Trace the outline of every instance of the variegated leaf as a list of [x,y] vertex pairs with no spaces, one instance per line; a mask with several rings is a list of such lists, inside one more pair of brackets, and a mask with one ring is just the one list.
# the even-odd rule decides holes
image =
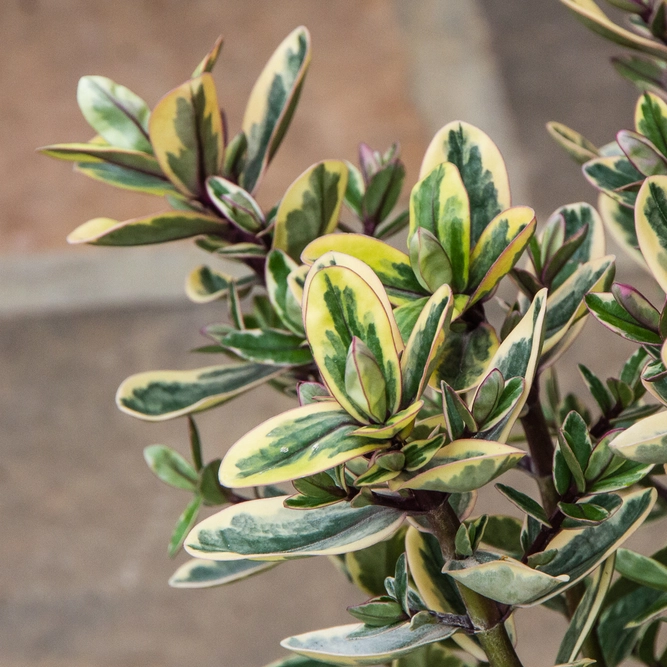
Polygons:
[[95,180],[119,188],[148,194],[156,196],[172,196],[178,194],[177,189],[166,178],[109,163],[77,163],[74,167],[75,171]]
[[387,419],[384,424],[363,426],[354,431],[354,435],[360,435],[378,440],[389,440],[400,433],[413,424],[419,412],[423,406],[423,401],[416,401],[416,402]]
[[528,311],[501,344],[488,367],[498,369],[502,374],[506,382],[515,377],[523,378],[525,382],[520,398],[512,409],[504,418],[488,428],[477,433],[476,438],[505,442],[524,405],[534,378],[541,350],[547,307],[547,292],[545,288],[536,294]]
[[562,531],[547,544],[545,551],[554,551],[554,557],[545,564],[535,566],[542,572],[555,576],[562,574],[570,575],[569,582],[559,587],[547,595],[535,600],[533,604],[540,604],[581,580],[617,549],[626,539],[630,537],[646,518],[654,505],[657,495],[655,489],[642,489],[623,496],[623,503],[611,517],[602,523],[594,526]]
[[205,73],[168,92],[157,104],[150,117],[150,137],[156,157],[163,171],[179,190],[187,196],[203,196],[205,192],[205,182],[208,177],[220,174],[222,169],[225,137],[214,81],[211,74]]
[[471,222],[468,196],[457,166],[450,162],[442,162],[429,171],[413,188],[410,199],[410,225],[408,239],[410,241],[419,228],[425,229],[437,238],[444,250],[451,265],[452,273],[451,287],[458,292],[463,292],[468,282],[469,259],[470,253],[470,232]]
[[605,257],[587,262],[578,268],[556,289],[550,293],[547,302],[547,314],[545,324],[544,341],[542,354],[548,353],[556,344],[560,342],[568,331],[576,322],[587,314],[587,308],[584,298],[587,294],[604,291],[609,288],[614,276],[615,267],[613,254]]
[[431,377],[430,384],[433,388],[439,390],[442,381],[446,382],[454,389],[459,392],[467,391],[475,387],[490,367],[491,360],[497,351],[500,344],[497,334],[491,325],[487,323],[482,323],[473,329],[461,331],[459,325],[455,323],[446,334],[445,345],[440,362]]
[[458,582],[488,598],[504,604],[521,606],[533,604],[536,599],[540,599],[549,594],[569,579],[567,575],[552,576],[532,568],[508,556],[492,558],[489,554],[489,560],[476,563],[467,561],[450,561],[447,574]]
[[353,508],[346,502],[310,510],[297,510],[285,508],[283,503],[287,496],[278,496],[235,504],[228,507],[199,523],[186,538],[185,550],[195,557],[220,561],[232,561],[248,559],[271,560],[309,556],[342,554],[364,548],[386,539],[399,528],[405,518],[405,514],[395,509],[370,505],[362,508]]
[[339,665],[349,665],[360,666],[386,663],[425,645],[444,640],[453,634],[456,628],[440,624],[427,624],[412,629],[410,623],[406,622],[388,627],[372,627],[361,624],[346,625],[302,634],[285,639],[281,644],[284,648],[314,659],[327,661]]
[[667,103],[657,95],[646,91],[638,100],[635,109],[634,121],[637,132],[646,137],[660,152],[663,156],[667,155]]
[[447,493],[464,493],[480,488],[516,465],[527,453],[504,444],[476,439],[463,439],[455,441],[439,450],[429,463],[428,469],[408,479],[402,478],[391,486],[396,489],[410,488],[437,491]]
[[219,176],[210,176],[206,182],[206,191],[212,203],[222,214],[243,231],[255,233],[262,229],[264,222],[264,215],[260,207],[251,195],[237,185]]
[[536,220],[533,209],[523,206],[518,206],[504,211],[495,217],[482,232],[473,250],[470,260],[470,271],[468,293],[472,293],[468,307],[492,293],[498,283],[513,267],[519,259],[535,230]]
[[289,410],[264,422],[252,430],[235,443],[224,458],[220,470],[220,480],[223,485],[234,488],[277,483],[314,474],[331,468],[357,456],[384,446],[383,441],[353,434],[359,424],[334,401],[324,401]]
[[615,557],[613,553],[598,569],[593,576],[591,581],[573,615],[567,630],[561,642],[556,660],[559,664],[575,661],[599,614],[606,595],[609,589],[614,571]]
[[287,36],[272,55],[253,87],[246,106],[242,127],[248,142],[246,162],[241,177],[240,185],[251,193],[255,190],[267,165],[271,160],[290,124],[310,61],[310,35],[305,27],[299,26]]
[[587,225],[587,233],[582,243],[574,252],[552,281],[550,286],[552,290],[556,289],[581,265],[591,260],[600,258],[605,255],[605,238],[602,220],[597,211],[589,204],[582,202],[560,207],[552,214],[547,222],[547,226],[558,224],[562,218],[564,225],[564,232],[565,238],[571,238]]
[[610,449],[623,458],[646,464],[667,464],[667,412],[662,411],[654,415],[642,419],[615,437],[609,444]]
[[127,88],[105,77],[99,76],[83,76],[79,82],[77,92],[77,101],[83,115],[92,128],[113,147],[152,153],[148,130],[150,110],[143,100]]
[[267,328],[263,329],[252,329],[241,331],[231,331],[220,341],[221,345],[233,352],[240,357],[249,361],[277,366],[297,366],[311,363],[313,359],[310,350],[307,346],[303,337],[292,333],[274,329]]
[[252,363],[239,365],[212,366],[195,370],[181,371],[150,371],[130,376],[120,386],[116,395],[116,403],[120,410],[138,418],[150,421],[160,421],[198,412],[211,408],[276,377],[286,369],[283,368]]
[[487,224],[497,215],[511,206],[509,183],[505,164],[498,148],[483,131],[467,123],[460,121],[453,121],[440,129],[429,145],[421,165],[420,178],[424,177],[442,162],[451,162],[457,166],[469,198],[471,221],[470,239],[472,244],[476,243]]
[[417,280],[411,267],[409,258],[406,254],[379,240],[362,234],[328,234],[312,241],[304,250],[301,255],[301,260],[306,264],[311,265],[327,252],[333,251],[346,254],[365,262],[378,276],[385,288],[390,301],[395,305],[411,304],[414,299],[422,297],[426,293]]
[[602,193],[598,197],[598,209],[608,232],[629,257],[643,269],[648,270],[644,258],[640,251],[635,228],[634,210],[621,205],[610,197]]
[[655,332],[642,325],[619,304],[612,293],[595,293],[587,295],[585,299],[588,308],[594,317],[612,331],[631,341],[656,345],[660,344],[660,336]]
[[654,176],[646,179],[640,190],[635,207],[635,225],[639,247],[644,258],[651,272],[663,290],[667,293],[667,228],[667,176]]
[[633,132],[629,130],[620,130],[617,135],[617,141],[622,150],[638,171],[642,173],[644,176],[663,175],[667,174],[667,160],[650,140],[641,134]]
[[622,46],[640,51],[663,59],[667,58],[667,47],[655,40],[640,36],[615,24],[607,17],[593,0],[561,0],[561,2],[573,12],[581,22],[593,31],[610,40]]
[[119,148],[114,146],[91,143],[70,143],[68,144],[55,144],[42,147],[38,149],[39,152],[50,157],[82,164],[108,164],[135,171],[142,175],[151,176],[163,180],[166,186],[167,182],[155,157],[142,151]]
[[293,260],[298,260],[302,252],[311,241],[323,235],[333,232],[336,228],[347,184],[347,169],[344,162],[336,160],[327,160],[311,166],[291,184],[280,202],[276,215],[273,243],[273,247],[285,251]]
[[583,167],[584,176],[593,186],[620,204],[629,208],[633,208],[637,197],[637,191],[644,178],[643,174],[636,170],[630,161],[624,156],[611,156],[596,158],[586,163]]
[[451,288],[447,285],[443,285],[433,295],[426,304],[414,326],[400,361],[402,381],[402,407],[406,407],[421,396],[434,370],[440,362],[446,343],[446,336],[449,328],[452,312],[453,301]]
[[599,156],[598,148],[579,133],[560,123],[552,121],[546,124],[547,130],[553,139],[575,160],[580,164],[583,164],[589,160]]
[[[344,408],[361,423],[367,423],[368,419],[356,408],[345,393],[345,369],[348,351],[354,335],[362,340],[372,352],[382,370],[386,384],[387,404],[390,414],[399,411],[401,403],[401,374],[398,354],[402,344],[392,315],[388,313],[381,297],[386,295],[378,279],[379,292],[359,273],[347,266],[337,265],[320,268],[316,264],[310,271],[304,290],[304,325],[314,358],[331,393]],[[373,275],[369,268],[355,260],[361,266],[358,271],[365,271]],[[326,258],[335,253],[322,256],[321,261],[326,264]]]
[[95,245],[130,246],[160,243],[187,238],[203,234],[221,234],[226,228],[226,223],[218,218],[200,213],[176,211],[159,213],[150,216],[123,221],[106,218],[95,218],[79,226],[68,235],[67,242],[73,244],[85,243]]
[[169,580],[169,586],[176,588],[206,588],[224,585],[238,581],[273,568],[279,563],[275,562],[267,562],[248,560],[226,561],[211,561],[197,558],[188,561],[179,567]]
[[239,289],[246,288],[256,282],[256,276],[252,275],[247,276],[237,279],[230,275],[214,270],[207,266],[203,265],[193,269],[186,278],[185,285],[185,290],[186,294],[190,300],[196,303],[209,303],[227,297],[232,284],[236,284]]
[[265,279],[267,292],[272,305],[284,325],[294,333],[300,335],[304,333],[301,308],[301,304],[294,298],[289,287],[288,280],[291,273],[299,267],[287,254],[280,250],[272,250],[267,257],[265,268]]
[[216,40],[212,48],[200,62],[193,72],[191,78],[195,78],[206,72],[211,72],[213,69],[219,57],[223,44],[223,38],[221,34]]

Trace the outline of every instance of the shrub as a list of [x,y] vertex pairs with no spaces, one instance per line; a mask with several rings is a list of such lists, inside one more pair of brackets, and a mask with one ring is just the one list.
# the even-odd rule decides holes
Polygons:
[[[634,12],[642,37],[614,26],[590,0],[562,0],[596,30],[651,55],[653,60],[619,59],[616,66],[646,90],[637,104],[634,130],[621,130],[616,141],[599,149],[574,131],[553,122],[549,131],[583,166],[585,176],[601,191],[599,210],[582,203],[560,206],[537,233],[534,210],[511,203],[507,173],[500,152],[486,133],[462,121],[448,122],[427,148],[407,209],[396,211],[405,175],[397,143],[383,153],[361,143],[358,164],[324,159],[297,177],[273,209],[263,210],[254,195],[291,122],[311,57],[308,30],[298,27],[279,46],[252,89],[241,130],[230,136],[211,73],[222,45],[219,40],[185,83],[166,94],[152,110],[129,89],[101,76],[82,77],[77,91],[80,110],[97,134],[89,143],[47,145],[42,153],[74,162],[77,171],[114,186],[166,197],[171,211],[125,221],[97,217],[71,232],[69,242],[116,246],[149,244],[191,238],[215,263],[195,269],[187,279],[187,295],[196,303],[227,300],[230,321],[207,326],[208,345],[199,351],[229,357],[232,362],[186,371],[157,371],[131,376],[118,389],[117,404],[122,411],[150,422],[185,417],[189,424],[191,461],[165,446],[146,447],[145,460],[159,480],[193,494],[169,541],[171,556],[183,548],[194,558],[178,568],[169,584],[184,588],[219,586],[265,571],[292,557],[326,556],[371,599],[347,610],[359,623],[293,636],[282,643],[293,654],[273,666],[294,667],[329,664],[453,667],[487,662],[502,667],[521,664],[514,650],[513,610],[541,604],[569,619],[555,663],[616,665],[631,654],[651,667],[667,661],[656,653],[656,635],[667,604],[667,550],[650,558],[620,547],[638,527],[665,515],[667,490],[655,476],[667,459],[667,309],[657,307],[630,285],[614,283],[614,257],[605,252],[605,227],[667,292],[667,111],[663,73],[667,64],[665,4],[646,0],[613,0],[612,4]],[[194,415],[245,394],[264,382],[299,403],[242,436],[221,460],[204,461]],[[588,313],[637,347],[612,378],[601,379],[581,363],[581,376],[596,406],[594,415],[585,407],[589,396],[560,395],[554,366],[582,329]],[[516,506],[519,516],[474,514],[477,492],[514,467],[536,481],[537,493],[531,496],[498,481],[494,488]],[[509,277],[520,290],[499,321],[490,322],[486,310],[500,282]],[[242,277],[231,277],[214,266],[220,257],[246,266]],[[407,228],[407,253],[387,243],[386,239]],[[197,523],[201,506],[224,508]]]

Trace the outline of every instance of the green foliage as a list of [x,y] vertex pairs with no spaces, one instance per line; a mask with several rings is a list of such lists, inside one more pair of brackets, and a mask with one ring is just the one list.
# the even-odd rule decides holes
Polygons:
[[[283,560],[325,555],[371,599],[347,609],[359,623],[289,637],[282,645],[294,653],[271,667],[391,664],[395,667],[517,667],[512,612],[515,607],[540,605],[569,615],[569,625],[553,663],[613,667],[630,654],[651,667],[667,664],[656,648],[657,625],[667,610],[667,559],[663,550],[650,559],[620,546],[648,519],[664,515],[666,490],[656,475],[667,460],[667,311],[629,285],[614,282],[614,257],[606,254],[605,229],[667,289],[667,136],[665,3],[652,0],[608,0],[631,16],[637,34],[613,24],[591,0],[561,0],[593,30],[643,54],[617,61],[616,68],[642,88],[632,127],[602,149],[560,123],[549,124],[550,135],[582,166],[585,177],[600,191],[600,212],[583,203],[561,206],[538,228],[532,208],[511,205],[507,172],[500,151],[486,134],[461,120],[446,124],[427,147],[418,182],[402,197],[405,172],[396,143],[383,153],[361,143],[358,167],[346,160],[322,160],[296,176],[278,204],[265,211],[255,194],[291,122],[310,61],[310,36],[299,27],[280,44],[253,87],[240,130],[229,137],[211,72],[220,54],[220,39],[187,81],[166,94],[152,111],[136,94],[102,76],[83,77],[77,94],[81,112],[97,134],[89,143],[54,144],[41,149],[46,155],[75,163],[76,171],[115,186],[165,197],[173,210],[124,221],[95,217],[70,233],[70,243],[136,245],[190,239],[221,267],[201,265],[187,277],[186,294],[195,302],[227,301],[229,317],[204,329],[209,342],[197,352],[225,356],[225,362],[193,370],[156,371],[130,376],[119,388],[116,401],[122,411],[150,422],[187,416],[191,461],[168,446],[146,447],[145,462],[159,480],[192,496],[170,537],[169,554],[185,549],[194,559],[179,566],[169,583],[178,589],[220,586],[269,570]],[[260,424],[233,444],[223,459],[206,459],[192,415],[238,397],[264,383],[298,400],[299,405]],[[635,348],[616,376],[603,377],[579,363],[585,394],[561,396],[554,365],[579,334],[588,313]],[[536,493],[501,482],[495,486],[519,515],[473,515],[478,491],[514,467],[536,483]],[[488,315],[497,287],[509,277],[519,290],[500,321]],[[408,239],[403,251],[385,240],[407,226]],[[221,506],[220,511],[197,523],[201,506]],[[224,270],[228,260],[247,268],[238,278]]]

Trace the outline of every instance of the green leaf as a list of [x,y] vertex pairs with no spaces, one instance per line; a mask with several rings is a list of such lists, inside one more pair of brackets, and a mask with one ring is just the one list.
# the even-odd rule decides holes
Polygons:
[[470,242],[470,209],[468,196],[457,166],[450,162],[442,162],[429,171],[413,188],[410,200],[410,226],[408,240],[412,255],[412,240],[419,229],[427,230],[437,239],[451,268],[452,288],[458,292],[463,291],[468,283],[469,260],[471,247]]
[[591,394],[599,406],[603,414],[607,414],[613,407],[613,401],[609,392],[602,381],[592,371],[582,364],[578,364],[578,368]]
[[163,482],[176,488],[192,491],[197,490],[198,477],[197,473],[189,462],[181,455],[171,448],[161,445],[152,445],[144,449],[144,458],[151,471]]
[[215,85],[211,74],[205,73],[168,92],[158,103],[150,117],[150,137],[156,157],[163,171],[181,193],[187,196],[200,197],[205,196],[205,182],[208,177],[220,174],[222,168],[225,137]]
[[472,416],[477,424],[482,424],[486,422],[495,409],[499,401],[505,385],[504,379],[502,375],[497,369],[493,369],[482,381],[478,387],[473,399],[472,410]]
[[287,332],[274,329],[249,329],[242,331],[231,331],[220,341],[222,345],[244,359],[258,363],[279,366],[297,366],[312,363],[312,356],[308,347],[304,345],[303,337]]
[[386,596],[382,598],[368,601],[359,605],[351,606],[347,608],[348,613],[367,626],[376,627],[387,626],[405,620],[406,616],[400,604]]
[[229,220],[242,231],[254,233],[262,229],[264,225],[264,215],[260,207],[250,194],[235,184],[219,176],[210,176],[206,182],[206,191],[213,205]]
[[381,368],[386,384],[386,402],[390,415],[401,408],[401,380],[399,355],[402,345],[386,294],[377,276],[363,263],[349,256],[336,253],[327,253],[320,258],[322,269],[319,263],[312,267],[304,290],[304,323],[313,356],[329,389],[338,402],[360,423],[367,423],[368,419],[351,402],[345,391],[345,371],[348,351],[354,335],[368,346]]
[[500,343],[497,334],[491,325],[484,322],[469,330],[454,322],[446,334],[445,345],[440,362],[436,368],[430,382],[431,386],[439,389],[441,382],[445,381],[455,390],[461,392],[470,390],[476,386],[489,369],[492,359],[498,350]]
[[520,540],[520,535],[522,526],[522,522],[515,517],[503,515],[489,515],[486,527],[482,539],[482,543],[488,545],[494,549],[502,551],[513,557],[520,557],[523,552]]
[[624,626],[630,629],[641,626],[656,620],[664,620],[665,612],[667,612],[667,599],[659,599],[658,601],[651,605],[644,611]]
[[622,548],[617,551],[616,569],[620,574],[631,581],[656,590],[667,592],[667,567],[661,563],[653,559],[627,549]]
[[344,162],[335,160],[327,160],[315,164],[302,173],[288,188],[279,205],[276,216],[273,243],[273,247],[285,251],[293,260],[298,260],[302,252],[311,241],[323,235],[333,232],[337,225],[346,187],[348,170]]
[[596,525],[601,523],[609,518],[610,512],[605,508],[591,502],[571,503],[559,502],[558,506],[560,510],[568,519],[572,519],[578,527],[585,525]]
[[190,502],[181,515],[178,520],[171,536],[168,548],[168,555],[173,558],[180,550],[187,535],[194,525],[196,521],[198,513],[202,503],[202,499],[198,496],[194,496],[196,497]]
[[411,267],[409,257],[404,253],[378,239],[361,234],[330,234],[313,240],[302,252],[301,259],[307,264],[311,265],[327,252],[333,251],[349,255],[366,263],[378,277],[385,288],[390,301],[395,305],[412,306],[425,292],[415,276]]
[[462,439],[445,446],[431,460],[429,469],[410,478],[397,481],[393,487],[397,489],[419,489],[437,491],[448,493],[462,493],[480,488],[516,465],[526,453],[518,449],[498,443],[475,439]]
[[119,221],[108,218],[95,218],[78,227],[68,235],[67,240],[70,244],[86,243],[91,245],[130,246],[161,243],[187,238],[202,234],[222,234],[226,229],[226,223],[219,218],[192,212],[165,212],[141,218]]
[[446,347],[446,337],[452,315],[453,298],[451,288],[447,285],[443,285],[432,295],[423,308],[413,328],[400,361],[402,381],[402,401],[401,406],[405,408],[421,397],[435,369],[439,363]]
[[386,220],[375,228],[373,236],[378,239],[384,239],[396,234],[403,230],[409,223],[409,210],[403,210],[392,218]]
[[362,219],[362,199],[365,189],[365,187],[362,174],[356,166],[349,161],[345,160],[348,171],[348,180],[344,199],[346,204],[350,209],[358,218]]
[[641,420],[617,436],[609,445],[613,452],[624,458],[644,464],[662,464],[667,462],[667,412],[661,412]]
[[412,237],[409,244],[410,256],[410,262],[416,277],[423,289],[429,292],[433,292],[443,285],[451,283],[453,274],[451,263],[443,247],[434,235],[424,228],[419,228]]
[[623,308],[610,293],[596,293],[585,296],[586,305],[593,316],[613,332],[631,341],[640,343],[657,344],[661,343],[659,335],[642,325]]
[[599,155],[598,148],[579,133],[560,123],[552,121],[546,124],[547,131],[556,142],[579,164],[583,164],[589,160]]
[[250,363],[251,364],[213,366],[189,371],[151,371],[137,374],[129,377],[120,386],[116,395],[116,403],[120,410],[136,417],[149,421],[160,421],[202,411],[223,403],[240,394],[264,383],[284,372],[283,368]]
[[473,555],[474,551],[468,530],[465,524],[461,524],[456,532],[455,541],[455,548],[458,555],[465,557],[469,557]]
[[148,127],[150,111],[145,102],[130,90],[105,77],[99,76],[83,76],[79,82],[77,92],[77,101],[83,115],[92,128],[112,146],[120,148],[152,153],[152,149],[148,134]]
[[389,627],[376,628],[353,624],[302,634],[285,639],[280,643],[284,648],[318,660],[323,659],[338,665],[375,665],[388,662],[428,644],[441,641],[452,635],[456,629],[442,624],[426,624],[414,629],[407,622]]
[[361,435],[378,440],[389,440],[399,434],[407,428],[411,429],[417,416],[423,405],[423,401],[417,401],[403,410],[396,413],[386,420],[383,424],[377,425],[373,424],[360,427],[354,431],[354,435]]
[[311,57],[310,44],[310,35],[305,27],[301,26],[291,32],[283,41],[272,55],[253,87],[246,106],[242,127],[248,141],[247,156],[239,184],[250,193],[254,192],[265,170],[278,148],[288,128],[295,110]]
[[176,588],[206,588],[223,585],[235,582],[274,568],[279,563],[247,560],[227,561],[212,561],[200,559],[191,559],[179,567],[169,580],[169,586]]
[[228,491],[219,483],[218,474],[221,462],[221,459],[216,459],[206,464],[200,472],[200,476],[198,489],[203,501],[206,505],[213,506],[222,505],[230,502]]
[[495,486],[506,498],[521,510],[538,521],[547,527],[551,526],[545,511],[539,503],[520,491],[506,485],[499,483]]
[[221,561],[238,560],[249,558],[299,558],[305,556],[341,554],[367,547],[389,537],[399,528],[405,517],[404,513],[394,509],[372,505],[361,508],[353,508],[345,502],[310,510],[296,510],[285,508],[283,502],[286,496],[248,501],[230,506],[199,523],[186,539],[185,550],[195,557]]
[[108,163],[78,163],[73,167],[75,171],[95,180],[112,186],[132,191],[141,192],[156,196],[170,196],[179,194],[175,187],[163,177]]
[[317,660],[312,660],[312,659],[297,655],[290,655],[292,656],[273,662],[265,667],[333,667],[332,663],[327,663]]
[[470,234],[471,243],[474,245],[489,222],[502,211],[511,205],[508,176],[505,165],[499,150],[487,135],[479,129],[463,121],[453,121],[438,131],[428,147],[421,166],[420,178],[424,177],[443,161],[453,163],[458,169],[469,199],[471,221]]
[[612,554],[594,574],[570,621],[568,628],[561,642],[556,660],[560,664],[574,661],[588,636],[592,631],[611,583],[614,570],[614,555]]
[[386,445],[383,441],[353,434],[359,424],[334,401],[324,401],[296,408],[276,416],[257,426],[235,443],[225,456],[220,471],[220,480],[225,486],[233,488],[276,483],[314,474]]
[[371,177],[362,198],[362,215],[365,220],[369,219],[379,223],[386,219],[393,209],[399,197],[405,176],[405,166],[399,161],[393,161],[382,168]]
[[443,381],[441,385],[445,423],[450,440],[454,441],[462,437],[465,433],[466,429],[471,433],[477,431],[477,425],[473,417],[463,399],[457,394],[453,388]]
[[665,230],[667,226],[667,176],[653,176],[646,179],[639,192],[635,212],[635,224],[638,242],[641,251],[651,272],[663,290],[667,292],[667,234]]

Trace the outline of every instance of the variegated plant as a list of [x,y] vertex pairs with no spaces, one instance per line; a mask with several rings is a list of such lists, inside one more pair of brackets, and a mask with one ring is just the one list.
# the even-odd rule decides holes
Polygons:
[[[396,211],[405,175],[396,144],[382,154],[361,143],[358,167],[345,160],[324,159],[300,174],[273,208],[264,211],[254,195],[292,119],[310,60],[310,38],[305,28],[296,28],[271,57],[251,93],[241,130],[230,138],[211,72],[222,48],[219,40],[187,81],[167,94],[152,111],[136,94],[104,77],[83,77],[78,102],[95,135],[88,143],[48,145],[41,152],[74,162],[78,172],[113,185],[165,197],[172,210],[125,222],[99,217],[74,229],[69,242],[103,245],[137,245],[191,238],[215,260],[238,261],[248,269],[238,278],[206,264],[188,275],[185,292],[197,304],[226,299],[230,317],[203,330],[210,342],[198,352],[228,357],[232,361],[190,370],[155,371],[131,376],[117,390],[119,409],[147,421],[187,417],[191,460],[162,444],[145,448],[145,461],[160,480],[192,495],[170,539],[169,554],[191,554],[169,581],[176,588],[200,588],[224,585],[276,567],[286,559],[325,556],[371,599],[348,609],[356,623],[289,637],[282,645],[292,653],[270,667],[390,664],[394,667],[519,667],[513,610],[540,604],[567,617],[568,627],[552,665],[614,667],[631,654],[651,667],[667,664],[654,648],[659,623],[667,611],[667,551],[649,557],[619,547],[644,521],[665,515],[667,490],[654,475],[667,459],[667,315],[629,285],[614,284],[614,256],[606,255],[604,224],[667,290],[667,108],[658,93],[646,92],[637,106],[635,130],[621,132],[614,144],[599,150],[575,132],[555,123],[549,129],[601,191],[600,212],[583,202],[561,206],[538,231],[533,209],[512,204],[506,168],[498,148],[484,132],[460,120],[446,124],[429,144],[406,210]],[[595,419],[577,395],[560,396],[554,367],[581,330],[588,313],[638,346],[618,375],[603,381],[582,363],[580,373],[601,413]],[[251,429],[221,457],[206,461],[193,415],[243,395],[263,383],[299,400],[297,406]],[[660,60],[664,4],[645,0],[613,0],[652,28],[655,38],[628,37],[602,16],[592,0],[562,0],[593,25]],[[477,492],[514,467],[536,483],[537,496],[498,481],[494,488],[516,508],[512,514],[475,514]],[[498,285],[509,277],[519,291],[509,303],[494,297]],[[406,252],[384,240],[407,227]],[[198,522],[203,505],[223,508]],[[502,317],[489,317],[492,302],[504,309]],[[222,456],[225,437],[212,445]]]

